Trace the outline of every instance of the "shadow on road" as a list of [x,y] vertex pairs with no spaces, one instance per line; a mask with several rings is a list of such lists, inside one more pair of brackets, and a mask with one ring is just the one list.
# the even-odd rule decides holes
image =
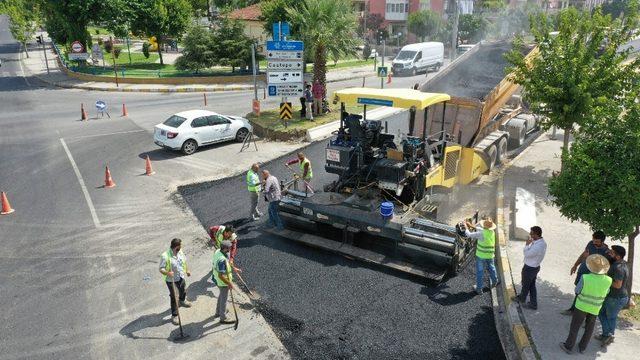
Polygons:
[[171,320],[169,316],[171,312],[169,308],[163,312],[159,313],[144,315],[132,321],[123,327],[119,332],[122,335],[132,339],[167,339],[162,337],[144,336],[140,336],[136,335],[136,333],[145,329],[162,326],[167,323],[170,323]]

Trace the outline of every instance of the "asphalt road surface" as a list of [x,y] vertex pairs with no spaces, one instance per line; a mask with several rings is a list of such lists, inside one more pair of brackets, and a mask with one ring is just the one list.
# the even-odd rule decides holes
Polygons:
[[[475,281],[473,262],[459,275],[436,286],[419,279],[347,259],[342,256],[307,247],[261,231],[262,222],[247,222],[249,201],[244,184],[244,174],[218,181],[179,188],[184,198],[204,226],[226,223],[238,225],[240,236],[238,262],[248,286],[259,295],[258,308],[274,329],[294,358],[309,359],[498,359],[505,358],[494,326],[490,295],[475,296],[472,286]],[[308,146],[304,151],[314,165],[314,188],[321,188],[320,184],[333,180],[334,175],[325,173],[323,168],[325,141]],[[282,164],[291,154],[263,165],[282,181],[291,176]]]

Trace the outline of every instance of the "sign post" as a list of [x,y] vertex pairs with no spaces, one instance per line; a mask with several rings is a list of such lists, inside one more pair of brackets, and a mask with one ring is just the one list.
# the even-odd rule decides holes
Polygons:
[[[383,50],[381,60],[381,67],[385,69],[385,76],[381,78],[381,83],[380,88],[383,89],[384,87],[384,78],[387,74],[386,69],[386,67],[384,67],[384,61],[386,50],[386,42],[383,38],[382,42]],[[380,70],[378,73],[380,74]]]
[[268,95],[272,97],[281,97],[280,110],[280,119],[285,120],[285,128],[287,124],[286,120],[292,119],[292,110],[291,103],[287,101],[287,97],[300,97],[303,93],[303,63],[304,43],[301,41],[286,41],[286,36],[289,35],[289,24],[285,22],[273,23],[273,41],[267,41],[267,85]]

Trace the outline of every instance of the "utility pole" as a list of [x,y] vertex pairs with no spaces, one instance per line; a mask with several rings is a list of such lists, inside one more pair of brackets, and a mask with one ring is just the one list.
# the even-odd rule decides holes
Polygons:
[[[384,67],[384,60],[386,53],[386,42],[383,38],[382,40],[382,43],[383,49],[381,61],[381,67]],[[379,88],[383,89],[384,88],[384,84],[385,78],[383,77],[381,77],[381,87]]]
[[454,21],[452,29],[451,45],[450,56],[450,63],[454,60],[456,56],[458,37],[459,15],[459,11],[458,0],[451,0],[450,4],[453,4],[453,9],[452,14],[454,17]]
[[255,41],[251,46],[252,54],[253,81],[254,83],[254,100],[258,100],[257,93],[257,75],[256,64],[256,60]]
[[44,37],[43,35],[39,35],[38,37],[40,40],[40,42],[42,45],[43,50],[45,58],[45,62],[47,70],[47,74],[50,74],[50,71],[48,63],[47,54]]

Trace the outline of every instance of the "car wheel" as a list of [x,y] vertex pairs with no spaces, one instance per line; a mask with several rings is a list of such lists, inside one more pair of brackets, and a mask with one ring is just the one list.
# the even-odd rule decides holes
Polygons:
[[249,133],[248,129],[244,128],[242,128],[237,131],[236,136],[235,138],[237,142],[243,142]]
[[190,139],[183,143],[182,150],[182,151],[185,155],[189,155],[194,154],[198,147],[196,140]]
[[440,69],[442,65],[441,63],[438,63],[435,68],[435,72],[441,71],[440,70]]
[[486,151],[486,153],[488,157],[489,163],[487,164],[488,170],[490,172],[496,163],[497,157],[497,150],[495,145],[491,145]]
[[506,159],[507,145],[507,139],[503,137],[498,143],[497,148],[497,154],[496,165],[499,165],[503,163]]

